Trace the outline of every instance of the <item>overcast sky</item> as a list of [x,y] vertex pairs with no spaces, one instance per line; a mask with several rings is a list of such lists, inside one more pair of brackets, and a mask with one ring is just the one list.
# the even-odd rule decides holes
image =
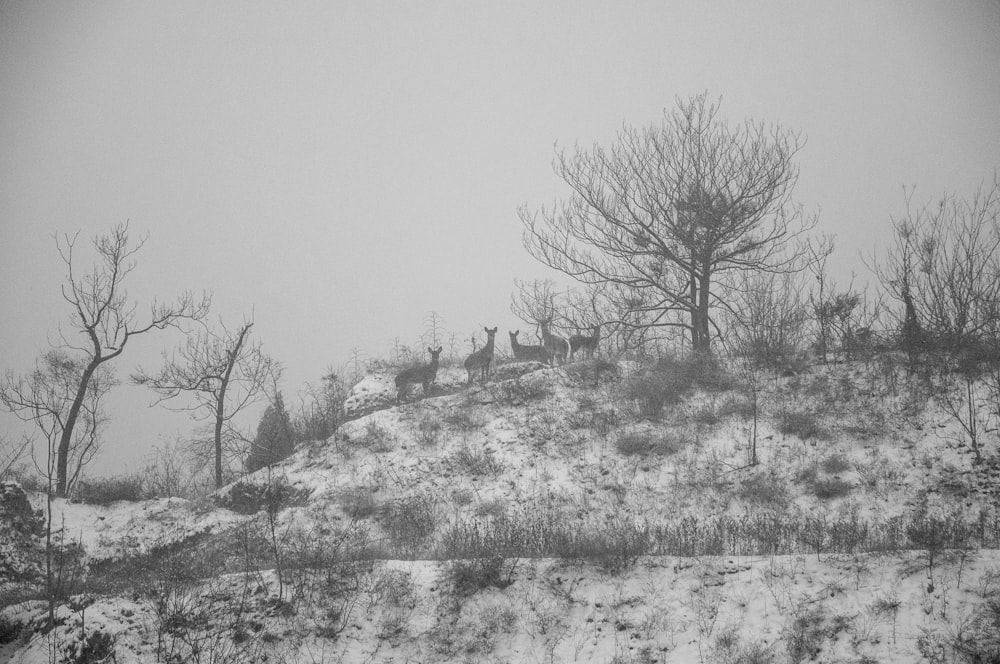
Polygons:
[[[69,309],[58,292],[64,273],[51,235],[78,232],[87,239],[127,219],[135,236],[149,234],[128,292],[141,304],[189,289],[213,291],[216,315],[233,325],[252,312],[266,350],[286,365],[285,392],[290,395],[359,348],[371,357],[387,354],[394,338],[417,343],[431,309],[464,338],[484,325],[515,328],[509,309],[513,280],[552,276],[523,251],[516,206],[548,204],[567,192],[550,170],[554,145],[608,143],[623,124],[655,124],[677,99],[706,91],[722,100],[722,116],[736,122],[751,117],[802,131],[807,138],[795,199],[821,216],[820,230],[838,235],[837,272],[865,272],[858,255],[885,239],[890,216],[903,211],[902,185],[916,185],[918,200],[939,196],[945,188],[967,194],[1000,165],[1000,2],[967,2],[418,2],[0,2],[0,370],[28,371]],[[105,456],[94,468],[108,472],[137,465],[152,446],[190,428],[187,419],[151,413],[142,389],[122,386],[112,403]],[[179,339],[163,335],[140,340],[116,364],[123,378],[139,364],[155,370],[161,350]]]

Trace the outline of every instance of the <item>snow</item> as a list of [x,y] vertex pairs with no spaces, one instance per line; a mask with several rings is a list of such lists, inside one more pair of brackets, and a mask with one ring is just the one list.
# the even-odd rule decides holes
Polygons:
[[[390,377],[367,377],[351,392],[356,416],[327,441],[310,442],[279,466],[247,477],[249,482],[285,481],[307,498],[275,515],[275,532],[337,536],[363,524],[370,539],[392,552],[378,506],[417,500],[432,505],[439,533],[450,525],[500,514],[547,515],[582,528],[611,523],[672,523],[686,516],[702,523],[772,510],[788,515],[883,521],[925,509],[930,515],[982,514],[995,519],[994,495],[970,481],[976,472],[959,424],[904,380],[890,390],[857,365],[816,368],[811,376],[773,379],[764,386],[757,444],[760,467],[745,468],[750,425],[740,414],[725,414],[715,423],[700,422],[696,413],[720,408],[726,396],[698,391],[656,421],[642,420],[619,394],[616,379],[582,380],[569,368],[539,366],[502,368],[489,383],[466,388],[464,370],[443,369],[431,395],[424,398],[419,387],[399,406]],[[282,614],[277,573],[264,568],[253,576],[227,575],[187,592],[221,616],[235,597],[245,597],[245,622],[274,637],[258,645],[286,662],[519,661],[719,661],[740,650],[761,649],[783,661],[796,633],[817,643],[824,661],[912,662],[926,649],[954,637],[957,624],[971,630],[987,601],[1000,598],[1000,551],[939,551],[932,564],[925,550],[885,554],[808,553],[768,556],[644,556],[625,566],[547,558],[510,560],[513,584],[458,597],[449,587],[448,572],[457,562],[430,560],[378,560],[358,571],[356,602],[342,605],[339,593],[313,603],[300,599],[293,616]],[[101,507],[54,501],[54,524],[68,539],[80,542],[89,560],[113,560],[206,533],[266,527],[266,514],[243,516],[205,502],[166,499]],[[61,607],[64,624],[51,633],[3,647],[13,661],[40,662],[53,642],[72,643],[81,623],[115,636],[118,661],[152,661],[158,621],[150,601],[122,597],[90,597],[84,611]],[[780,432],[776,417],[782,408],[816,413],[828,434],[805,439]],[[639,434],[679,441],[675,453],[623,454],[615,447],[622,436]],[[788,491],[786,503],[753,504],[742,486],[757,473]],[[9,605],[0,615],[8,624],[38,624],[44,605]],[[823,498],[809,488],[817,478],[847,482],[844,494]],[[347,495],[370,496],[375,514],[354,518],[345,502]],[[386,580],[412,591],[402,598],[385,590]],[[839,455],[848,463],[823,465],[826,459]],[[995,454],[995,435],[984,452]]]
[[[74,503],[64,499],[54,498],[52,505],[53,539],[62,544],[78,543],[82,545],[90,561],[121,558],[126,555],[133,555],[190,538],[195,534],[217,532],[241,521],[243,517],[227,510],[216,509],[209,501],[192,501],[180,498],[169,498],[132,502],[121,501],[107,506]],[[38,509],[45,509],[44,494],[35,494],[31,499]]]

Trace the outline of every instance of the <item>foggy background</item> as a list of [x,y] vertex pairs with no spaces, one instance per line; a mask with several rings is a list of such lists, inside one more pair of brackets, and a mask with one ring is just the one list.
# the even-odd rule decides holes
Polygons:
[[[368,357],[388,356],[394,340],[417,345],[432,309],[461,340],[494,324],[503,350],[508,329],[525,328],[509,312],[513,280],[555,277],[523,251],[516,206],[549,204],[569,191],[551,171],[553,145],[609,145],[622,125],[656,124],[675,101],[707,90],[711,98],[722,97],[721,116],[736,124],[749,117],[802,131],[808,140],[797,161],[802,172],[793,197],[809,211],[820,211],[819,231],[838,237],[831,267],[840,284],[870,278],[860,259],[888,237],[890,216],[904,212],[903,185],[914,186],[921,203],[951,190],[966,197],[1000,165],[1000,2],[970,2],[789,3],[663,2],[320,2],[316,3],[198,2],[0,2],[0,370],[28,371],[71,312],[59,293],[66,274],[52,235],[80,232],[77,250],[90,266],[89,239],[129,219],[132,237],[150,236],[126,285],[141,313],[154,296],[168,301],[186,289],[214,292],[212,321],[235,326],[252,313],[263,350],[285,364],[285,401],[294,409],[298,390],[360,350]],[[153,333],[134,339],[114,365],[124,384],[111,394],[104,450],[89,470],[92,476],[137,467],[154,446],[194,428],[186,415],[147,409],[153,394],[126,381],[136,366],[158,370],[161,352],[182,340],[176,333]],[[19,432],[20,421],[3,414],[3,431]]]

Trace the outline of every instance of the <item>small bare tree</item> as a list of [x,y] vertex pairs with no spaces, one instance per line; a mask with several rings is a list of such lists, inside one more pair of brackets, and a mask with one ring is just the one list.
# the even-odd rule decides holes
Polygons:
[[140,369],[132,377],[133,382],[150,388],[161,396],[156,403],[162,403],[185,394],[191,394],[194,404],[180,406],[175,409],[191,411],[193,419],[209,419],[212,426],[216,489],[223,487],[224,435],[233,433],[233,420],[242,411],[262,396],[278,366],[274,360],[262,352],[260,343],[251,342],[248,338],[253,321],[243,323],[234,333],[220,323],[220,330],[216,331],[206,328],[199,333],[188,337],[187,343],[176,351],[172,357],[164,356],[165,364],[157,374],[150,374]]
[[442,345],[442,340],[446,338],[449,333],[445,327],[445,322],[442,316],[437,312],[432,310],[424,317],[424,332],[421,336],[421,345],[424,347],[429,346],[436,347]]
[[740,296],[729,309],[727,336],[736,336],[738,351],[752,358],[760,366],[781,372],[795,369],[801,359],[801,344],[809,317],[802,293],[802,285],[798,274],[777,274],[759,273],[748,280]]
[[10,439],[4,434],[0,434],[0,480],[7,478],[15,469],[25,456],[30,448],[32,441],[31,437],[25,433],[17,442]]
[[344,405],[349,389],[342,376],[342,372],[335,371],[332,367],[328,367],[326,373],[322,376],[320,385],[307,384],[300,394],[301,405],[298,413],[293,422],[297,441],[327,440],[345,420]]
[[801,284],[796,274],[773,274],[759,273],[748,280],[741,295],[725,312],[726,332],[723,339],[737,375],[742,379],[751,410],[751,425],[748,444],[747,463],[751,467],[758,464],[757,445],[761,393],[766,372],[792,370],[797,362],[798,344],[808,317],[801,293]]
[[[170,304],[152,303],[148,315],[140,319],[137,313],[137,305],[129,301],[124,282],[135,267],[135,256],[146,240],[130,243],[127,222],[114,227],[109,234],[97,237],[93,241],[98,260],[90,273],[77,274],[74,253],[78,235],[56,237],[57,248],[68,272],[61,294],[72,310],[70,325],[78,334],[71,336],[60,329],[58,342],[51,345],[58,354],[45,356],[31,375],[19,377],[8,374],[0,390],[0,400],[8,410],[33,423],[48,440],[55,436],[56,494],[64,497],[71,486],[70,463],[72,452],[87,440],[91,457],[99,442],[88,418],[99,413],[97,395],[103,396],[111,386],[108,375],[102,374],[108,363],[121,355],[132,338],[154,330],[176,327],[184,320],[201,320],[207,313],[211,298],[204,294],[199,302],[189,291]],[[86,431],[81,434],[76,429],[82,418]]]
[[[511,312],[524,322],[536,328],[536,335],[541,325],[557,325],[562,322],[560,310],[563,306],[561,294],[556,290],[556,284],[550,280],[534,280],[529,282],[525,281],[515,280],[515,290],[512,294],[511,303]],[[542,337],[537,337],[540,342]]]

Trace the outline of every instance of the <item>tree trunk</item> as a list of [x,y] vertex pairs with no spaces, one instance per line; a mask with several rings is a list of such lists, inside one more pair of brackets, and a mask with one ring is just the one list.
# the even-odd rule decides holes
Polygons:
[[702,342],[700,333],[699,314],[697,305],[698,299],[698,283],[695,269],[692,267],[689,273],[689,295],[691,310],[690,309],[692,350],[697,352],[701,346]]
[[224,420],[224,401],[227,383],[224,381],[220,388],[216,404],[214,435],[215,459],[215,481],[216,489],[220,489],[223,485],[222,451],[222,431]]
[[253,323],[245,323],[241,330],[234,348],[227,352],[228,358],[225,372],[220,382],[220,386],[216,404],[215,441],[215,469],[216,489],[221,489],[223,480],[222,473],[222,429],[225,417],[225,395],[236,363],[239,359],[241,349],[247,334]]
[[103,360],[94,358],[86,367],[81,377],[74,400],[68,414],[61,433],[57,451],[56,469],[57,477],[56,495],[60,497],[66,497],[67,489],[68,460],[73,432],[92,376]]
[[693,303],[695,309],[693,317],[694,327],[694,338],[697,342],[694,346],[695,352],[710,352],[711,331],[709,310],[710,306],[710,292],[711,266],[706,262],[697,276],[698,281],[697,292],[697,301]]

